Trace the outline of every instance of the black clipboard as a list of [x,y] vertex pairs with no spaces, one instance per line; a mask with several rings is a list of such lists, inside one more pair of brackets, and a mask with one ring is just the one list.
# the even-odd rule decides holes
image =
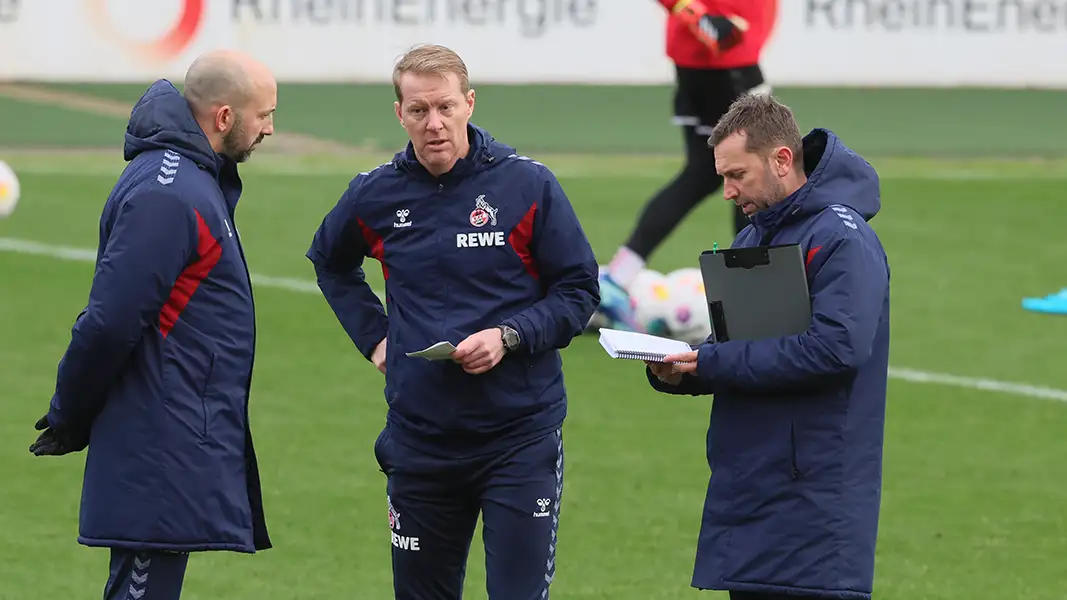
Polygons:
[[712,341],[717,343],[732,340],[755,340],[801,334],[810,327],[812,316],[811,302],[803,250],[799,244],[784,245],[705,251],[698,257],[711,319]]

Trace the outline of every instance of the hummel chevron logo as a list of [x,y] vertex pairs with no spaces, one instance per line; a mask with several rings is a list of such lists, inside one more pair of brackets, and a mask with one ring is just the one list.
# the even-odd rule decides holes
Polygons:
[[169,150],[165,150],[161,166],[159,170],[161,174],[157,174],[157,181],[163,185],[168,185],[172,183],[178,170],[178,168],[181,156]]
[[146,588],[138,589],[135,588],[131,585],[128,591],[129,592],[129,596],[135,600],[139,600],[145,594]]
[[145,583],[148,577],[148,573],[146,572],[139,575],[135,573],[131,574],[131,578],[134,583],[141,584]]
[[136,557],[134,557],[134,565],[136,570],[142,571],[148,568],[151,563],[151,559],[147,559],[143,561]]

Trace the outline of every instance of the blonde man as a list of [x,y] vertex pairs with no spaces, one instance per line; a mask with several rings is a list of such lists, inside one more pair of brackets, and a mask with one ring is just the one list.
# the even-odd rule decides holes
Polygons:
[[[546,166],[522,156],[469,122],[476,102],[464,62],[455,52],[440,46],[423,46],[408,52],[394,67],[395,113],[411,140],[393,160],[355,178],[323,222],[308,253],[324,295],[358,350],[384,374],[388,420],[375,445],[375,455],[386,476],[395,592],[399,600],[455,600],[461,597],[468,552],[479,514],[483,518],[488,590],[490,600],[542,600],[554,576],[556,538],[563,481],[562,425],[568,408],[559,351],[580,334],[599,302],[598,269],[592,249],[561,186]],[[369,256],[382,264],[388,313],[364,279],[362,263]],[[451,353],[428,358],[409,355],[445,340],[456,347]]]

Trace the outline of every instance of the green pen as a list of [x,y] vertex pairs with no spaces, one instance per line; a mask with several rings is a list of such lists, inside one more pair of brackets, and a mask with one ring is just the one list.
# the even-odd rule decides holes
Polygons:
[[717,253],[718,247],[718,246],[717,242],[713,242],[712,253]]

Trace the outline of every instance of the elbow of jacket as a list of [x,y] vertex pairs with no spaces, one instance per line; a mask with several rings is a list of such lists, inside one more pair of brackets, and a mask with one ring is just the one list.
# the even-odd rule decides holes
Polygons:
[[342,276],[325,265],[315,263],[316,282],[320,290],[324,292],[333,288],[334,284],[340,280]]
[[581,295],[584,296],[580,312],[577,316],[581,322],[582,331],[591,319],[593,315],[601,303],[601,299],[598,282],[595,278],[588,287],[580,290]]
[[863,352],[859,350],[852,344],[846,344],[836,348],[827,348],[826,364],[829,366],[828,373],[834,375],[843,375],[852,373],[856,371],[866,362],[869,357],[869,352]]
[[[126,315],[113,318],[94,312],[89,312],[73,327],[71,345],[93,352],[108,352],[135,345],[142,333],[140,327],[134,327],[135,322],[127,320]],[[128,313],[124,309],[117,313]]]

